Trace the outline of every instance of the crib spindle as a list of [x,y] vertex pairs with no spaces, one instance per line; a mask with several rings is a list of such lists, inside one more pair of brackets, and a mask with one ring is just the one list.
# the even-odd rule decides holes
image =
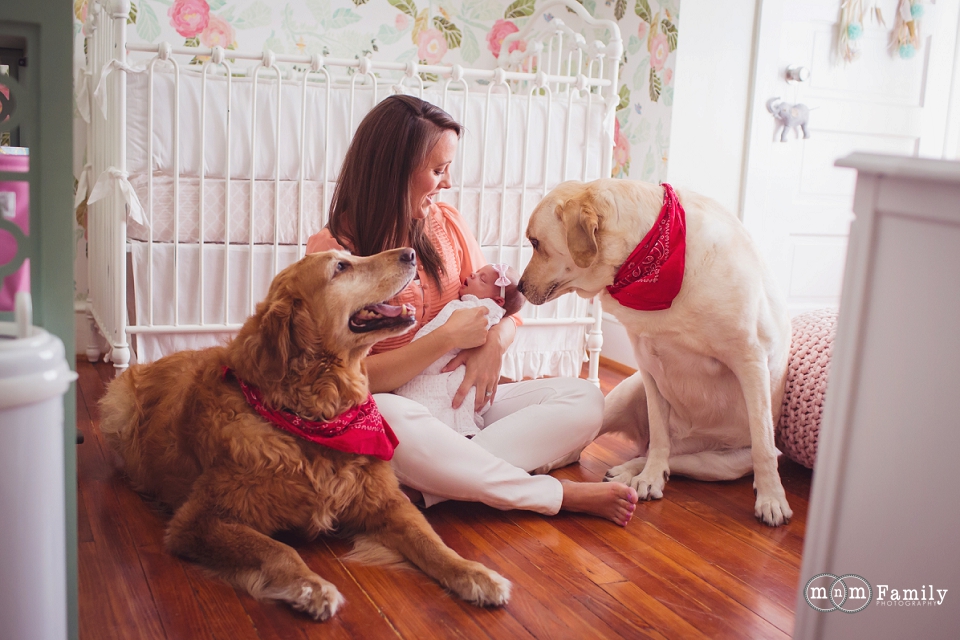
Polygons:
[[174,326],[180,326],[180,299],[179,292],[180,270],[180,235],[179,231],[180,207],[180,186],[181,182],[180,167],[180,151],[181,147],[180,132],[180,67],[177,61],[171,58],[174,70],[174,132],[173,165],[174,186],[173,199],[173,219],[174,223],[173,240],[173,288]]
[[232,108],[233,92],[232,79],[233,71],[230,64],[224,59],[221,63],[225,70],[226,82],[226,104],[225,127],[226,136],[225,153],[224,198],[224,223],[223,252],[223,325],[227,326],[230,322],[229,314],[230,304],[230,260],[232,211],[231,204],[231,184],[232,172],[231,168],[232,148]]

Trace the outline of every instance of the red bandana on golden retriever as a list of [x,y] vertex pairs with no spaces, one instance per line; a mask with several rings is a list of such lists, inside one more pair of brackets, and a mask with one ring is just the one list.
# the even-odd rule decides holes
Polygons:
[[[408,330],[414,322],[407,310],[382,304],[401,290],[416,275],[416,257],[412,249],[399,249],[364,258],[337,251],[309,255],[276,275],[267,295],[233,341],[223,347],[176,353],[151,364],[133,366],[111,383],[102,401],[102,431],[137,489],[153,495],[174,510],[165,537],[169,551],[199,563],[258,598],[281,600],[321,621],[333,616],[344,601],[336,587],[311,571],[294,549],[269,537],[280,530],[298,530],[312,536],[327,532],[361,534],[400,554],[464,600],[480,605],[502,605],[509,598],[510,582],[479,563],[465,560],[445,545],[416,507],[403,495],[388,462],[372,456],[345,453],[297,437],[269,424],[247,402],[237,380],[259,389],[267,408],[285,410],[307,420],[329,421],[367,400],[369,386],[361,363],[372,343]],[[224,377],[225,366],[234,374]]]

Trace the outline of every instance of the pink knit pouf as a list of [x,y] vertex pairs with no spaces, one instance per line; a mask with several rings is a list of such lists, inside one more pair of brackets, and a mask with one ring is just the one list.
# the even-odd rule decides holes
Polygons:
[[813,468],[816,457],[823,406],[829,371],[833,343],[836,332],[837,314],[836,309],[821,309],[796,316],[792,320],[792,338],[781,417],[777,429],[778,444],[787,457],[808,468]]

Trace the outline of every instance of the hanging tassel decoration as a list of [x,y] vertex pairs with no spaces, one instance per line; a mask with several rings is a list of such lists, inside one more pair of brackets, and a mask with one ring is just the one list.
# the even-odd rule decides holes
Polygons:
[[841,11],[838,27],[837,50],[838,59],[842,60],[846,63],[852,62],[859,58],[861,51],[861,40],[863,33],[863,21],[864,13],[863,0],[844,0],[841,5]]
[[891,37],[891,53],[903,59],[911,59],[921,47],[920,28],[920,22],[924,14],[924,6],[921,0],[900,0],[896,14],[894,27]]

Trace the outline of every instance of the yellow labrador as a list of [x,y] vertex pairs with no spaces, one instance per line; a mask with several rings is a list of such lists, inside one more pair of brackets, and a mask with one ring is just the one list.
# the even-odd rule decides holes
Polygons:
[[588,183],[564,182],[548,194],[533,211],[526,233],[535,252],[520,281],[520,289],[531,303],[542,304],[572,290],[587,298],[600,293],[604,310],[612,313],[627,330],[640,370],[616,387],[607,398],[602,432],[621,432],[635,437],[643,455],[609,470],[606,478],[634,486],[641,499],[659,499],[671,472],[707,481],[732,480],[755,471],[756,516],[770,526],[780,526],[792,516],[778,473],[773,428],[779,418],[792,332],[784,301],[748,233],[738,219],[711,199],[684,190],[677,195],[685,213],[686,245],[682,284],[668,309],[638,310],[621,305],[607,291],[621,266],[653,227],[664,205],[665,189],[656,185],[623,180],[603,179]]

